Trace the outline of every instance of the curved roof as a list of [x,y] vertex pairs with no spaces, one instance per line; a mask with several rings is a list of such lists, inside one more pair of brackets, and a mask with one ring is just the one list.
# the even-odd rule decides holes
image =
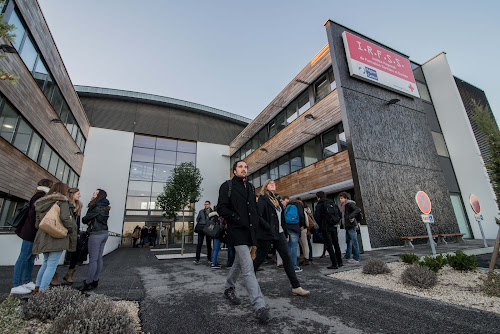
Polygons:
[[156,95],[122,90],[97,87],[74,85],[76,92],[85,96],[104,97],[111,97],[125,100],[147,102],[155,104],[160,104],[196,112],[228,120],[245,125],[249,124],[252,120],[248,118],[235,114],[218,109],[195,103],[178,99]]

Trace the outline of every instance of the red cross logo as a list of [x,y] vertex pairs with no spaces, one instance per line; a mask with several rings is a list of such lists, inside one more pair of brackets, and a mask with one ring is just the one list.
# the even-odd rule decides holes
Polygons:
[[412,93],[414,91],[414,87],[410,84],[408,87],[411,91]]

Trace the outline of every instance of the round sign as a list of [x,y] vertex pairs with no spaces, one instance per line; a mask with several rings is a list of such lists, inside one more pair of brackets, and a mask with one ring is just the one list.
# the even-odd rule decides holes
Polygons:
[[428,196],[425,192],[421,191],[420,191],[416,194],[415,199],[420,210],[425,214],[429,214],[431,211],[431,202]]
[[471,194],[470,197],[470,203],[472,208],[476,214],[479,214],[481,210],[480,204],[478,198],[473,194]]

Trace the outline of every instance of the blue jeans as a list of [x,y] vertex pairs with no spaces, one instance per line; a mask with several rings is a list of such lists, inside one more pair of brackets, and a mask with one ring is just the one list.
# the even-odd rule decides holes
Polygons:
[[36,255],[32,254],[33,242],[23,240],[20,254],[15,264],[14,268],[13,283],[13,288],[31,282],[32,278],[32,274]]
[[300,269],[297,265],[297,250],[298,246],[299,234],[293,231],[289,231],[289,240],[288,244],[290,256],[295,270]]
[[39,291],[43,291],[48,288],[53,277],[56,271],[58,263],[63,251],[57,251],[53,252],[47,252],[43,253],[44,257],[43,263],[37,275],[36,281],[35,285],[39,287]]
[[348,259],[351,257],[351,248],[353,248],[353,259],[357,261],[359,261],[360,253],[359,244],[358,244],[356,227],[354,227],[350,229],[346,229],[346,241],[347,247],[345,255],[345,258]]
[[220,239],[213,239],[213,243],[212,258],[212,266],[215,266],[217,263],[217,259],[220,247],[221,242]]
[[227,245],[228,255],[228,259],[227,266],[230,267],[233,265],[235,257],[235,248],[232,246],[228,244]]

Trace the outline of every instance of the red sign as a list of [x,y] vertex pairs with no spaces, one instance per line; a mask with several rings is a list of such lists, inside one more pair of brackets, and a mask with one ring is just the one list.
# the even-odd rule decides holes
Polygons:
[[470,197],[470,203],[473,210],[476,214],[480,214],[481,209],[479,201],[477,197],[473,194],[471,194]]
[[422,191],[420,191],[416,194],[415,198],[418,206],[421,211],[425,214],[429,214],[431,211],[431,203],[430,199],[426,193]]
[[408,59],[379,46],[367,41],[348,32],[344,31],[343,34],[344,44],[351,76],[382,86],[413,97],[420,97],[418,92],[410,63]]

